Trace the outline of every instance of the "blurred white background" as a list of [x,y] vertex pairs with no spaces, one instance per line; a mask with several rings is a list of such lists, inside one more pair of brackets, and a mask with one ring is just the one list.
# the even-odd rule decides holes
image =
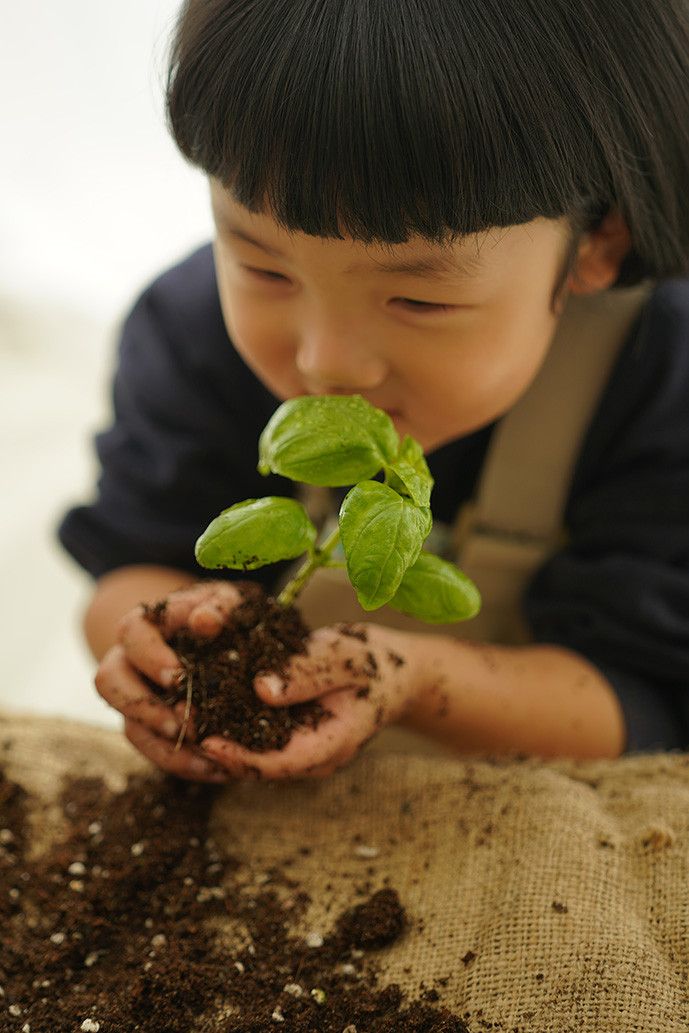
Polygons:
[[166,52],[180,0],[60,0],[25,0],[20,4],[2,3],[0,46],[0,132],[3,143],[0,170],[0,413],[2,496],[0,550],[2,669],[0,707],[59,714],[118,727],[121,720],[100,701],[92,686],[94,664],[82,641],[80,619],[92,584],[55,542],[55,525],[69,504],[88,499],[96,472],[90,437],[109,418],[109,381],[118,324],[137,293],[151,278],[212,236],[204,175],[186,165],[166,132],[163,111]]

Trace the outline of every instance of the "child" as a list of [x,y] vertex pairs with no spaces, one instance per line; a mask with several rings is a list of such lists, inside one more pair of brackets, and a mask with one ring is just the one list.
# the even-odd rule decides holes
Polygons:
[[[184,156],[208,174],[216,239],[147,287],[124,324],[114,388],[114,424],[96,439],[102,470],[96,501],[69,511],[60,528],[61,543],[98,579],[84,629],[99,666],[96,682],[102,697],[123,713],[128,739],[161,768],[192,779],[218,781],[256,771],[273,778],[328,774],[349,760],[382,722],[406,726],[459,752],[615,757],[627,750],[689,746],[689,115],[689,15],[677,0],[625,5],[583,0],[573,4],[434,0],[186,0],[174,40],[167,96],[169,126]],[[220,738],[174,750],[181,718],[149,692],[145,677],[167,686],[179,673],[178,660],[138,605],[168,597],[167,634],[184,625],[211,636],[242,596],[233,575],[205,581],[192,556],[195,539],[221,509],[247,497],[292,493],[291,483],[256,473],[257,436],[281,400],[306,393],[357,393],[390,413],[399,431],[420,439],[436,482],[431,504],[437,521],[461,534],[468,502],[479,500],[471,531],[494,557],[475,568],[487,611],[514,549],[533,553],[502,598],[524,635],[501,634],[499,621],[477,632],[390,625],[371,614],[367,646],[381,666],[375,702],[357,697],[343,663],[363,645],[340,631],[333,612],[283,686],[273,674],[256,680],[256,691],[268,703],[324,698],[337,717],[296,735],[283,753],[253,754]],[[492,492],[521,512],[496,526],[481,508]],[[323,685],[318,661],[340,657],[341,688]],[[535,534],[539,507],[550,491],[548,528]],[[570,441],[541,461],[566,422]],[[497,478],[486,472],[504,428]],[[406,660],[398,669],[385,661],[390,649]],[[269,586],[275,569],[255,575]]]

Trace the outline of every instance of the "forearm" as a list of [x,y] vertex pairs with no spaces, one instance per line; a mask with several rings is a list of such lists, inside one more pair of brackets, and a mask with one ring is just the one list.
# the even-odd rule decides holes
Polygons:
[[620,755],[624,748],[625,732],[623,713],[614,691],[600,672],[579,654],[557,646],[539,645],[512,647],[466,642],[439,635],[418,635],[418,690],[403,723],[465,753],[511,754],[524,753],[545,757],[612,758]]
[[192,584],[199,580],[188,573],[169,567],[146,565],[133,565],[116,569],[99,579],[91,602],[84,616],[83,625],[87,642],[96,660],[100,660],[115,642],[117,623],[123,615],[141,603],[154,603],[172,591]]

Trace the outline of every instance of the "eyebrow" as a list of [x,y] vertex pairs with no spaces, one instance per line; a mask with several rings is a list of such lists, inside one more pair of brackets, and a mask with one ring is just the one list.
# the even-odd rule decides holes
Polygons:
[[[377,270],[390,274],[402,274],[419,276],[432,280],[447,281],[456,277],[470,278],[483,268],[483,264],[478,257],[464,256],[460,259],[455,256],[451,257],[437,255],[422,259],[388,262],[373,260]],[[254,246],[272,257],[285,260],[286,255],[254,238],[237,226],[226,223],[224,227],[227,233],[236,238]],[[346,268],[345,273],[370,272],[370,265],[356,263]]]

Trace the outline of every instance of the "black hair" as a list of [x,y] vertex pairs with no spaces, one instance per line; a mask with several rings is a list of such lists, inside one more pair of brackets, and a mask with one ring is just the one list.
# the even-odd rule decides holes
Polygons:
[[[598,225],[609,210],[619,210],[633,239],[615,286],[687,273],[689,264],[689,3],[681,0],[185,0],[171,44],[166,96],[168,125],[180,150],[192,163],[219,180],[252,212],[268,210],[286,231],[388,245],[405,243],[413,233],[439,244],[490,228],[520,224],[538,217],[571,219],[575,235]],[[569,248],[568,268],[577,249]]]

